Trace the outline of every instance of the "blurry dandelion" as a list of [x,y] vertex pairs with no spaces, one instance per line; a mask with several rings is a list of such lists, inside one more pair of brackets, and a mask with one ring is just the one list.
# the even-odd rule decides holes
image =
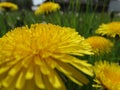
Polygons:
[[91,50],[91,46],[88,43],[84,42],[84,37],[80,36],[74,29],[67,27],[61,27],[56,25],[50,24],[46,24],[42,23],[44,24],[33,24],[29,29],[28,26],[15,28],[16,29],[12,30],[5,35],[1,38],[0,39],[0,81],[1,89],[4,90],[19,90],[17,89],[24,90],[44,90],[42,89],[49,90],[66,90],[66,88],[63,82],[62,78],[60,78],[60,74],[58,72],[62,73],[71,80],[75,83],[79,85],[87,84],[89,82],[87,78],[79,71],[81,71],[88,75],[92,75],[93,73],[92,74],[91,64],[87,63],[87,61],[78,59],[78,58],[74,56],[84,56],[85,54],[90,55],[92,54]]
[[35,13],[36,15],[41,14],[47,14],[55,11],[60,9],[60,5],[57,3],[51,2],[47,2],[42,4],[37,8],[39,9],[35,10]]
[[100,54],[109,53],[110,52],[112,47],[113,47],[113,43],[109,40],[103,37],[99,36],[92,36],[90,37],[89,37],[85,40],[86,42],[87,40],[88,44],[89,42],[92,47],[94,53],[96,54]]
[[120,68],[119,64],[115,63],[111,62],[113,63],[110,63],[106,61],[102,62],[103,61],[98,61],[100,62],[95,63],[94,70],[95,76],[95,80],[93,80],[97,83],[93,85],[93,87],[102,88],[104,88],[106,90],[120,90]]
[[9,2],[0,2],[0,10],[5,11],[7,11],[18,10],[18,6],[16,4]]
[[119,36],[120,38],[120,22],[110,22],[112,23],[104,24],[100,25],[98,29],[96,30],[96,34],[99,34],[103,36],[104,35],[115,38],[117,36]]

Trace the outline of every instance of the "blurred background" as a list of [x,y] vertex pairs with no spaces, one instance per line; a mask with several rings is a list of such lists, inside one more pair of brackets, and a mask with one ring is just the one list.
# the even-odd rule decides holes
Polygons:
[[[92,8],[91,9],[95,7],[97,4],[97,11],[101,11],[103,6],[104,8],[105,6],[105,10],[109,9],[108,8],[108,6],[110,2],[110,0],[0,0],[0,2],[7,1],[12,2],[18,5],[20,9],[25,9],[32,10],[32,7],[37,6],[46,1],[53,1],[59,3],[62,7],[63,10],[66,10],[70,3],[73,2],[74,2],[75,5],[77,1],[77,4],[80,3],[83,9],[81,10],[85,10],[86,5],[90,4],[88,5]],[[34,8],[33,9],[34,11]]]

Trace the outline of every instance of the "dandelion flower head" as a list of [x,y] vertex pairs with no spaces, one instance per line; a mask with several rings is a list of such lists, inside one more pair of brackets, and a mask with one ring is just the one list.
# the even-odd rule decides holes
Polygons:
[[109,36],[115,38],[117,36],[119,36],[120,38],[120,22],[110,22],[112,23],[104,24],[100,25],[98,29],[96,30],[96,34],[104,35]]
[[88,83],[88,79],[79,71],[81,71],[88,75],[92,75],[91,64],[87,63],[85,60],[81,60],[74,56],[81,56],[86,55],[84,54],[90,55],[92,54],[91,50],[91,46],[88,43],[84,42],[84,37],[80,36],[74,29],[67,27],[62,27],[57,25],[49,24],[34,24],[29,27],[28,26],[20,27],[14,29],[9,32],[1,38],[0,39],[0,83],[2,90],[19,90],[17,89],[24,90],[44,90],[42,89],[49,90],[66,90],[65,86],[63,82],[62,78],[60,78],[60,74],[57,72],[60,72],[74,82],[79,85],[87,84]]
[[16,4],[9,2],[0,2],[0,10],[18,10],[18,6]]
[[112,47],[113,47],[113,43],[109,40],[103,37],[99,36],[90,36],[92,37],[88,37],[85,41],[89,42],[93,49],[93,52],[96,54],[100,54],[109,53],[110,52]]
[[55,11],[60,9],[60,5],[58,3],[50,2],[46,2],[42,4],[37,8],[39,9],[35,10],[35,13],[36,15],[41,14],[47,14]]
[[106,61],[103,62],[101,61],[96,63],[95,64],[94,68],[95,76],[95,80],[97,84],[93,85],[95,87],[102,87],[106,90],[120,90],[120,68],[119,64],[115,63],[111,62],[113,63],[110,63]]

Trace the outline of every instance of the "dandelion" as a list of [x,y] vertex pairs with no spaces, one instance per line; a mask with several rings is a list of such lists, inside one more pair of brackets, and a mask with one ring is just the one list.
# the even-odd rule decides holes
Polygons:
[[109,40],[103,37],[99,36],[92,36],[90,37],[89,37],[85,40],[86,42],[87,40],[88,44],[89,42],[92,47],[94,53],[96,54],[100,54],[109,53],[110,52],[112,47],[113,47],[113,43]]
[[51,2],[47,2],[42,4],[41,4],[35,12],[36,15],[41,14],[47,14],[55,11],[60,9],[60,5],[57,3]]
[[18,10],[18,6],[16,4],[9,2],[1,2],[0,5],[0,10],[4,11],[17,10]]
[[84,37],[80,36],[74,29],[67,27],[61,27],[57,25],[49,24],[45,24],[41,23],[43,24],[34,24],[30,26],[30,29],[28,26],[20,27],[14,29],[9,32],[1,38],[0,39],[0,83],[2,90],[14,90],[18,89],[23,90],[39,90],[43,89],[48,90],[66,90],[65,86],[61,77],[61,73],[67,77],[75,83],[79,85],[87,84],[89,82],[87,78],[79,71],[81,71],[88,75],[92,75],[91,64],[87,63],[87,61],[78,59],[78,58],[74,56],[79,56],[90,55],[92,54],[91,50],[91,46],[88,43],[84,42]]
[[98,29],[96,30],[96,34],[99,34],[109,36],[115,38],[117,36],[119,36],[120,38],[120,22],[110,22],[112,23],[104,24],[100,25]]
[[101,87],[105,89],[106,90],[120,90],[120,68],[119,64],[115,63],[111,62],[113,63],[110,63],[106,61],[102,62],[102,61],[95,63],[94,69],[95,75],[95,80],[97,84],[93,85],[95,87]]

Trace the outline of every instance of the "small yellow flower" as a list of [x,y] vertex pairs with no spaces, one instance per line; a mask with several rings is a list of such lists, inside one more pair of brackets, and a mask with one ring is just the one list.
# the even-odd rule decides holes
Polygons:
[[89,42],[93,49],[93,52],[96,54],[102,54],[107,53],[111,51],[111,47],[113,46],[113,43],[109,40],[103,37],[99,36],[90,36],[92,37],[88,37],[85,41]]
[[16,4],[9,2],[1,2],[0,5],[0,10],[18,10],[18,6]]
[[95,87],[102,87],[106,90],[120,90],[120,68],[119,64],[115,63],[110,63],[106,61],[102,62],[102,61],[95,63],[94,69],[95,75],[95,80],[97,84],[93,85]]
[[96,34],[99,34],[109,36],[115,38],[113,37],[119,36],[120,38],[120,22],[110,22],[112,23],[104,24],[100,25],[98,29],[96,30]]
[[57,3],[51,2],[48,2],[44,3],[38,7],[38,8],[35,12],[36,15],[41,14],[47,14],[60,9],[60,5]]
[[90,55],[92,54],[91,49],[91,45],[90,47],[89,43],[84,42],[84,37],[80,36],[74,29],[67,27],[61,27],[56,25],[50,24],[33,24],[29,29],[27,26],[23,27],[16,28],[12,30],[5,35],[1,38],[0,39],[0,83],[2,90],[32,90],[66,90],[65,85],[64,85],[62,80],[60,77],[61,74],[57,73],[59,72],[63,73],[63,74],[74,82],[79,85],[87,84],[88,83],[88,79],[79,71],[81,71],[89,75],[92,75],[91,64],[87,63],[87,61],[78,59],[78,58],[74,56],[82,56],[85,54]]

